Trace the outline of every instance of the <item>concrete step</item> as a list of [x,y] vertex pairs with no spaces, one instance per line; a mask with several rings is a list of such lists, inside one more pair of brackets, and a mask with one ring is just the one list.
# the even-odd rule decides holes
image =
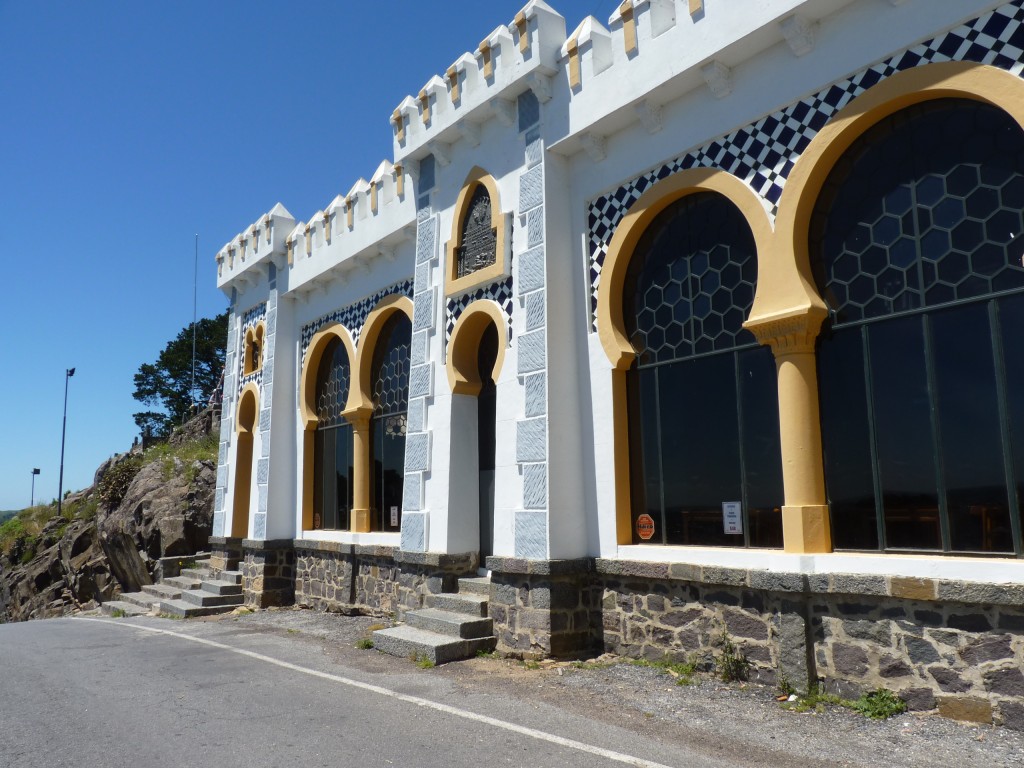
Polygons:
[[204,580],[201,585],[200,591],[207,592],[218,595],[242,595],[242,585],[234,582],[221,580]]
[[161,584],[146,585],[142,587],[143,592],[162,600],[181,599],[182,590],[180,588],[161,583]]
[[218,614],[232,611],[237,606],[233,605],[197,605],[181,600],[169,600],[167,601],[161,601],[161,613],[184,618],[188,618]]
[[468,614],[456,613],[435,608],[427,608],[406,612],[405,621],[408,626],[418,629],[430,631],[449,637],[465,639],[488,637],[493,634],[493,621],[489,618],[483,618]]
[[183,577],[191,578],[200,581],[214,578],[214,573],[207,567],[203,566],[199,566],[194,568],[182,568],[180,574]]
[[228,606],[232,608],[243,604],[245,598],[240,594],[217,594],[200,589],[183,592],[181,598],[182,602],[197,606],[207,607]]
[[144,591],[132,593],[122,593],[118,601],[132,604],[149,611],[159,602],[160,599]]
[[459,594],[475,594],[489,597],[491,583],[489,577],[474,577],[472,578],[460,578],[458,581],[458,590]]
[[372,636],[375,649],[394,656],[419,659],[425,658],[434,664],[440,664],[473,657],[479,652],[493,650],[496,644],[496,638],[490,637],[471,639],[460,639],[405,625],[375,631]]
[[201,580],[182,576],[176,577],[169,577],[162,580],[162,584],[169,586],[178,588],[180,590],[190,590],[199,589],[201,585]]
[[218,580],[231,582],[237,584],[242,584],[242,572],[235,570],[222,570],[218,575]]
[[150,609],[141,607],[135,604],[118,600],[114,600],[103,603],[100,607],[103,614],[107,616],[114,616],[115,612],[128,616],[146,615]]
[[488,605],[489,601],[487,596],[476,594],[463,594],[441,593],[433,595],[427,595],[425,600],[427,608],[435,608],[445,611],[483,617],[488,616]]

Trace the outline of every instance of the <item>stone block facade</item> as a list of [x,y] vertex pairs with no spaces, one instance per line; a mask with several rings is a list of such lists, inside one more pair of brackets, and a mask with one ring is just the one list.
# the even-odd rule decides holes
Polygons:
[[209,539],[211,554],[209,564],[214,571],[235,570],[239,567],[242,556],[242,538],[220,537],[214,536]]
[[295,583],[295,555],[291,540],[260,541],[244,540],[242,546],[244,554],[241,568],[243,579],[243,591],[246,606],[257,608],[291,605],[294,601]]

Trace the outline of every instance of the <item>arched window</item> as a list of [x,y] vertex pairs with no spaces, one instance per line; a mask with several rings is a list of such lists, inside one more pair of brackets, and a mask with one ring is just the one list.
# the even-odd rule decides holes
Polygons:
[[259,370],[262,365],[265,329],[265,325],[261,322],[247,329],[245,337],[243,365],[243,375],[249,375]]
[[1024,223],[1024,133],[1014,120],[993,106],[971,100],[939,99],[904,109],[877,123],[849,147],[830,172],[815,208],[808,242],[817,284],[831,311],[817,350],[825,472],[835,548],[845,549],[1020,553],[1019,499],[1024,476],[1024,347],[1011,335],[1024,325],[1024,268],[1021,263]]
[[476,184],[462,218],[459,245],[456,250],[456,278],[462,278],[488,266],[495,264],[497,243],[496,228],[492,226],[491,198],[486,187],[482,184]]
[[624,281],[623,318],[637,358],[627,374],[632,506],[634,541],[667,544],[781,546],[782,489],[776,378],[772,354],[741,327],[753,302],[757,263],[753,234],[739,210],[724,196],[702,191],[684,197],[668,206],[649,224],[633,252]]
[[314,451],[313,529],[350,529],[353,503],[353,439],[352,428],[342,414],[348,398],[350,383],[350,363],[346,349],[339,339],[334,338],[323,351],[317,373],[315,396],[317,423]]
[[379,334],[374,352],[371,372],[373,392],[373,413],[370,423],[373,466],[370,504],[374,529],[386,531],[400,531],[402,505],[409,377],[409,353],[411,337],[411,321],[402,311],[394,311],[386,321]]

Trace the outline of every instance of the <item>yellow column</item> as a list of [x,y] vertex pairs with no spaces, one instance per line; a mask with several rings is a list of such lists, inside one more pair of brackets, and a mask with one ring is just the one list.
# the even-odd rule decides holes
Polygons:
[[748,326],[762,344],[770,345],[776,359],[781,450],[785,501],[782,512],[785,551],[797,553],[824,553],[832,551],[829,512],[825,494],[815,353],[814,344],[824,313],[812,308],[807,314],[760,323],[755,327]]
[[351,532],[369,532],[371,528],[370,491],[371,474],[370,470],[371,462],[370,418],[372,411],[367,408],[359,408],[343,414],[353,428],[353,506],[351,518]]

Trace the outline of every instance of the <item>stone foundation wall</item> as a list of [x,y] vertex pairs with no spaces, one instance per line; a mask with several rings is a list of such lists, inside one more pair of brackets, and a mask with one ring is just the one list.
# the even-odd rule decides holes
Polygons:
[[594,647],[593,625],[600,622],[599,604],[592,582],[593,561],[589,559],[544,561],[497,557],[488,557],[486,563],[491,572],[490,612],[498,642],[497,647],[499,651],[529,658],[576,655]]
[[402,616],[406,610],[422,608],[426,595],[456,591],[458,577],[475,574],[476,554],[452,555],[404,552],[391,547],[355,545],[297,539],[294,543],[296,559],[295,600],[297,604],[321,610],[354,611]]
[[211,568],[217,571],[238,569],[241,561],[242,553],[242,539],[227,537],[210,537],[209,542],[211,553],[209,564]]
[[256,608],[290,605],[294,603],[295,585],[295,555],[291,540],[260,541],[254,540],[242,541],[243,559],[241,566],[245,605]]
[[776,684],[781,676],[798,690],[820,681],[828,691],[852,698],[881,686],[895,692],[914,710],[933,710],[955,719],[1000,724],[1024,731],[1024,587],[865,575],[809,575],[660,563],[636,563],[596,559],[593,578],[600,606],[600,621],[592,626],[596,643],[606,650],[637,658],[709,658],[717,655],[725,632],[750,660],[752,679]]

